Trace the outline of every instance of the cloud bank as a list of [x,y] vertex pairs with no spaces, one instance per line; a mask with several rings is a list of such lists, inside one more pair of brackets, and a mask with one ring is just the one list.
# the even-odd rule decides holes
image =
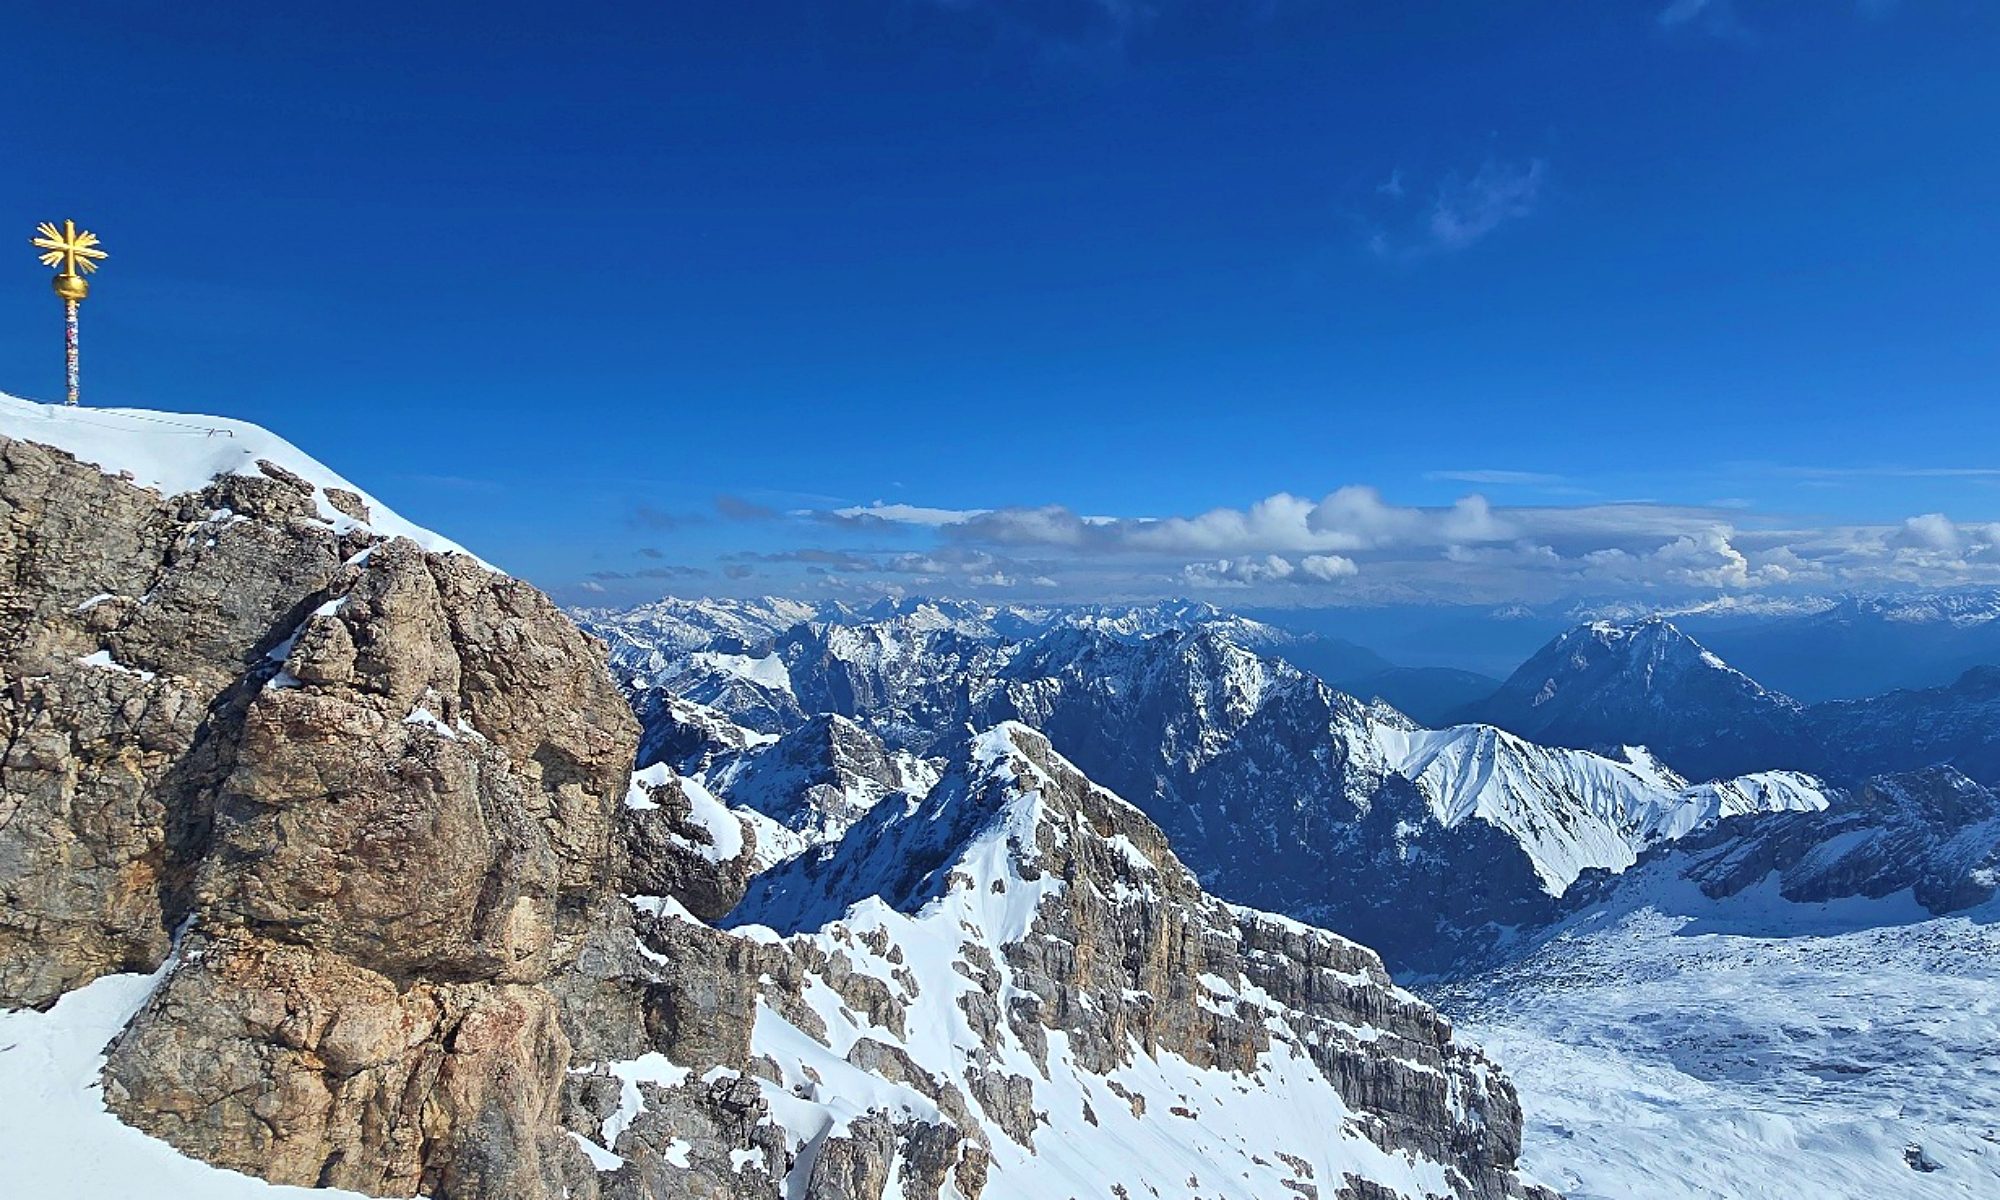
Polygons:
[[[723,555],[716,561],[724,579],[755,579],[760,588],[788,578],[839,591],[1025,592],[1076,599],[1154,598],[1197,590],[1228,589],[1238,601],[1280,604],[1538,602],[1574,597],[1641,596],[1663,601],[1685,596],[1840,589],[1869,590],[2000,582],[2000,522],[1964,522],[1935,511],[1881,524],[1826,524],[1754,513],[1732,506],[1643,503],[1496,504],[1476,491],[1442,506],[1394,504],[1373,487],[1355,485],[1312,498],[1279,492],[1244,505],[1182,515],[1122,517],[1084,515],[1055,504],[966,509],[889,502],[793,512],[775,520],[778,528],[818,540],[867,537],[894,547],[825,544]],[[1436,476],[1478,475],[1498,483],[1540,484],[1552,476],[1467,471]]]

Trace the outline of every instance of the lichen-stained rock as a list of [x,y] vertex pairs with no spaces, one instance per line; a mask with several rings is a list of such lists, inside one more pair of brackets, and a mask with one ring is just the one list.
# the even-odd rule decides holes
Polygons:
[[558,856],[506,753],[472,733],[452,734],[303,686],[263,691],[245,714],[237,766],[217,796],[213,850],[201,880],[203,923],[227,921],[332,951],[399,981],[430,979],[534,982],[549,972],[558,885]]
[[[397,540],[373,549],[343,592],[314,609],[278,667],[249,700],[235,735],[234,767],[215,789],[210,846],[196,879],[197,945],[211,962],[210,937],[232,936],[232,958],[310,949],[313,965],[295,977],[239,969],[222,986],[205,970],[177,970],[112,1051],[107,1069],[114,1112],[200,1156],[287,1180],[469,1197],[556,1194],[576,1152],[555,1126],[569,1052],[551,992],[533,986],[568,964],[612,894],[612,830],[637,729],[602,674],[587,671],[589,643],[527,585]],[[356,978],[376,981],[349,1020],[398,1023],[391,1006],[430,996],[435,1030],[379,1065],[391,1087],[427,1095],[422,1107],[388,1113],[376,1092],[352,1093],[348,1073],[315,1044],[272,1040],[285,1027],[242,1026],[243,1011],[289,1011]],[[303,1107],[284,1122],[230,1111],[259,1080]],[[407,1141],[422,1167],[372,1177],[384,1150]],[[186,1073],[188,1044],[232,1074]],[[199,1120],[169,1117],[186,1106]]]

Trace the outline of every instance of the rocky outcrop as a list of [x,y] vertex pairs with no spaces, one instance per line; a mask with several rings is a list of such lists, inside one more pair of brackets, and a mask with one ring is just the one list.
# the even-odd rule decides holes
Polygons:
[[534,589],[458,555],[437,555],[327,515],[317,484],[273,463],[167,498],[47,447],[0,438],[0,737],[0,1003],[39,1005],[104,973],[158,968],[183,928],[178,965],[109,1053],[105,1100],[123,1118],[201,1158],[283,1182],[444,1197],[557,1196],[584,1162],[556,1123],[569,1052],[550,978],[568,969],[615,898],[614,829],[637,726],[600,665],[602,652]]
[[631,897],[671,897],[700,919],[717,919],[731,910],[740,900],[759,858],[759,833],[744,818],[725,809],[701,784],[658,765],[635,773],[620,827],[622,893]]
[[319,519],[310,492],[281,470],[217,480],[206,492],[164,499],[45,446],[0,438],[0,823],[0,1003],[39,1005],[104,973],[153,968],[166,956],[172,932],[191,911],[193,878],[206,850],[216,789],[235,767],[236,738],[271,650],[311,611],[373,538],[358,531],[340,532]]

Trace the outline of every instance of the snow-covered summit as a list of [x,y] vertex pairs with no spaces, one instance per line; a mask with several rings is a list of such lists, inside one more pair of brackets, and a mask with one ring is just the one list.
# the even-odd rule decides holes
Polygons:
[[[1570,675],[1585,672],[1614,673],[1621,679],[1638,683],[1645,695],[1669,704],[1675,690],[1690,676],[1713,675],[1750,694],[1786,702],[1782,694],[1765,689],[1664,618],[1655,616],[1629,623],[1595,621],[1565,634],[1530,662],[1552,665],[1566,659]],[[1537,695],[1537,705],[1557,699],[1557,687],[1547,687]],[[1560,684],[1562,671],[1552,671],[1549,683]]]
[[1764,686],[1734,668],[1670,622],[1654,616],[1634,623],[1593,622],[1575,627],[1551,641],[1516,670],[1493,696],[1459,714],[1461,719],[1496,725],[1538,742],[1583,747],[1641,743],[1655,748],[1681,772],[1697,779],[1738,775],[1786,758],[1778,748],[1795,746],[1806,737],[1799,703]]
[[54,447],[109,474],[169,497],[201,490],[217,478],[232,475],[256,476],[271,466],[311,484],[319,514],[338,531],[361,529],[387,537],[405,537],[433,552],[471,554],[460,545],[407,520],[358,487],[276,434],[250,423],[227,418],[126,408],[91,408],[46,404],[0,394],[0,437]]
[[1797,772],[1775,771],[1690,786],[1642,747],[1625,747],[1616,755],[1537,745],[1492,726],[1466,725],[1432,732],[1379,715],[1370,730],[1390,769],[1418,784],[1439,823],[1449,828],[1467,820],[1479,820],[1507,831],[1527,852],[1546,890],[1558,897],[1587,869],[1623,870],[1647,847],[1670,841],[1726,817],[1749,813],[1825,809],[1829,794],[1817,780]]

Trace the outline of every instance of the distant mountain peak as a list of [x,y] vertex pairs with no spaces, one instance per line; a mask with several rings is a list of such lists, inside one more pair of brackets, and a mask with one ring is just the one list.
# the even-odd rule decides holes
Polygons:
[[1804,736],[1801,706],[1788,696],[1765,687],[1728,664],[1669,620],[1655,615],[1630,622],[1592,621],[1564,632],[1523,663],[1490,698],[1455,714],[1458,720],[1494,724],[1537,742],[1585,748],[1643,744],[1663,751],[1678,770],[1694,779],[1737,775],[1769,765],[1773,748],[1789,747]]
[[1574,701],[1580,689],[1594,702],[1623,706],[1643,701],[1678,702],[1693,678],[1710,677],[1692,686],[1738,692],[1782,706],[1797,707],[1788,697],[1766,688],[1733,667],[1664,617],[1652,616],[1629,622],[1593,621],[1565,632],[1527,660],[1503,686],[1503,692],[1532,682],[1532,706],[1538,708],[1560,699]]

